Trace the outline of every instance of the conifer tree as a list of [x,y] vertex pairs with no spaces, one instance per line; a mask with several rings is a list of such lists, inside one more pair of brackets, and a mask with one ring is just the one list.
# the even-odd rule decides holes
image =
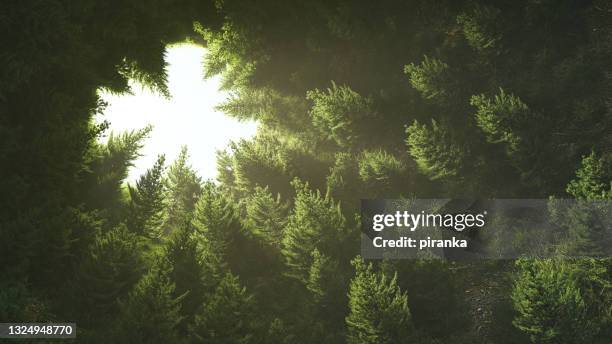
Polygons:
[[350,312],[346,319],[348,329],[347,342],[356,344],[371,343],[416,343],[415,339],[408,304],[408,299],[405,293],[402,293],[397,284],[397,275],[390,279],[383,273],[375,272],[371,263],[366,263],[359,257],[352,261],[356,271],[349,288],[349,302]]
[[212,182],[205,182],[202,187],[202,192],[200,198],[197,203],[193,218],[193,226],[201,239],[199,243],[207,268],[219,278],[221,278],[228,267],[228,251],[235,245],[234,240],[236,236],[236,231],[240,231],[240,225],[236,216],[234,206],[228,200]]
[[372,108],[372,99],[362,96],[345,85],[338,86],[332,81],[332,86],[325,92],[318,89],[307,92],[307,99],[312,100],[313,104],[310,114],[314,125],[324,137],[343,148],[347,148],[359,143],[363,140],[364,129],[363,125],[375,114]]
[[121,207],[124,198],[121,185],[128,175],[128,169],[133,165],[133,161],[137,158],[146,138],[152,130],[152,126],[148,126],[142,129],[125,132],[117,135],[111,132],[106,145],[98,145],[91,151],[92,159],[89,168],[92,171],[87,176],[86,186],[88,189],[86,203],[87,206],[93,209],[103,209],[106,217],[112,225],[117,224],[122,214]]
[[120,225],[107,232],[98,234],[95,240],[90,246],[86,256],[79,266],[74,287],[78,294],[76,306],[79,318],[85,325],[96,324],[103,319],[107,320],[117,312],[117,299],[126,296],[133,286],[140,278],[145,268],[142,256],[138,249],[136,236],[128,231],[125,225]]
[[365,187],[370,191],[372,196],[376,197],[380,195],[385,195],[385,197],[390,197],[398,192],[402,189],[410,189],[410,180],[406,174],[407,167],[403,161],[383,150],[373,151],[366,150],[361,153],[358,163],[359,169],[359,176]]
[[252,194],[251,194],[244,199],[245,214],[245,218],[243,222],[246,228],[254,235],[265,242],[274,247],[280,248],[280,244],[282,240],[284,227],[286,220],[287,212],[287,208],[286,204],[282,203],[280,199],[280,195],[277,194],[276,198],[269,192],[268,188],[262,188],[257,186]]
[[493,143],[503,143],[507,145],[509,155],[514,154],[521,150],[526,136],[525,130],[533,125],[532,121],[537,118],[531,112],[528,106],[517,97],[511,94],[507,94],[502,88],[492,101],[484,95],[472,96],[470,103],[477,108],[476,119],[478,125],[487,136],[488,140]]
[[227,272],[222,278],[214,291],[203,304],[195,318],[195,323],[191,329],[192,334],[200,341],[206,343],[249,343],[258,341],[256,328],[255,311],[253,304],[252,296],[248,294],[245,288],[240,285],[238,278]]
[[301,140],[282,140],[282,134],[269,128],[261,127],[258,133],[252,140],[241,140],[237,143],[230,144],[230,153],[222,154],[222,165],[217,166],[223,179],[231,181],[229,190],[233,192],[233,198],[240,198],[252,193],[256,186],[267,186],[272,194],[279,194],[283,197],[288,198],[293,197],[294,191],[290,184],[293,178],[298,177],[310,180],[319,187],[323,188],[325,176],[324,172],[328,167],[327,162],[314,155]]
[[176,298],[181,297],[179,314],[181,319],[177,326],[180,335],[184,336],[188,335],[188,328],[193,324],[195,315],[203,302],[206,293],[212,291],[216,281],[211,278],[204,264],[201,249],[198,248],[198,238],[193,225],[186,220],[178,229],[164,251],[164,256],[167,260],[169,265],[168,277],[174,283],[175,287],[173,294]]
[[313,191],[309,189],[308,184],[296,180],[292,183],[296,189],[296,196],[294,202],[294,207],[284,231],[283,245],[282,252],[291,276],[306,284],[313,261],[313,252],[316,248],[320,253],[334,257],[338,257],[339,252],[335,252],[333,247],[343,240],[346,233],[345,220],[339,208],[331,198],[322,196],[319,191]]
[[567,230],[568,234],[566,242],[562,243],[560,249],[565,254],[580,257],[606,257],[610,253],[608,228],[612,225],[612,215],[608,210],[612,197],[612,167],[607,156],[599,157],[593,152],[589,155],[583,157],[581,166],[576,173],[576,177],[567,185],[566,192],[577,200],[571,203],[568,208],[564,210],[562,219],[557,223]]
[[447,126],[432,119],[430,128],[424,124],[421,124],[416,121],[410,126],[406,130],[408,136],[406,142],[409,148],[409,151],[415,160],[419,169],[433,180],[453,178],[459,177],[463,175],[470,160],[470,152],[469,147],[465,146],[454,137],[455,136]]
[[326,338],[326,341],[338,341],[340,337],[344,335],[343,331],[339,331],[340,326],[339,324],[343,323],[348,300],[346,296],[347,284],[348,279],[342,270],[337,260],[321,253],[315,248],[312,253],[312,263],[306,284],[306,288],[310,291],[314,307],[312,317],[318,321],[324,332],[320,334],[320,338]]
[[530,335],[533,343],[590,343],[604,340],[611,334],[612,322],[612,265],[609,258],[603,259],[583,258],[602,255],[601,245],[605,243],[605,228],[611,224],[606,202],[600,203],[594,202],[609,197],[608,186],[612,180],[606,161],[592,153],[583,158],[582,166],[577,170],[576,178],[567,185],[567,192],[576,198],[574,202],[564,209],[565,214],[557,222],[568,230],[567,242],[562,244],[559,249],[561,254],[578,258],[563,260],[558,258],[542,260],[521,260],[517,262],[518,275],[512,296],[518,315],[514,323],[520,329]]
[[188,154],[187,147],[183,146],[178,157],[169,168],[165,180],[165,184],[166,196],[165,194],[167,216],[164,226],[165,231],[172,232],[178,226],[184,223],[185,219],[191,219],[197,201],[202,191],[201,183],[201,179],[188,163]]
[[152,239],[157,239],[161,237],[162,233],[162,226],[164,219],[164,189],[163,178],[165,155],[160,155],[152,168],[147,170],[138,180],[135,187],[128,186],[130,198],[129,228],[134,232]]
[[583,157],[581,166],[576,172],[576,177],[568,184],[566,189],[567,193],[576,198],[590,200],[612,199],[612,162],[610,162],[610,158],[606,156],[602,157],[598,157],[595,152],[591,152],[591,154]]
[[457,23],[461,25],[463,32],[468,43],[476,50],[482,53],[499,51],[501,47],[502,31],[503,22],[500,10],[493,6],[477,4],[472,8],[462,13],[457,16]]
[[529,335],[533,343],[543,343],[576,344],[597,342],[606,338],[612,325],[612,285],[609,272],[601,262],[593,259],[573,260],[549,259],[539,260],[518,260],[519,273],[512,294],[515,308],[519,314],[513,323]]
[[[249,322],[212,301],[235,329],[215,325],[208,312],[202,310],[199,332],[210,338],[209,328],[220,328],[233,341],[337,342],[345,327],[336,323],[337,313],[349,310],[327,301],[337,298],[336,279],[344,281],[356,245],[334,232],[343,217],[349,218],[357,207],[348,203],[370,194],[364,183],[377,188],[393,179],[396,159],[409,170],[413,161],[432,182],[428,193],[462,195],[471,190],[487,190],[492,197],[562,195],[568,180],[574,180],[567,189],[568,195],[598,202],[610,198],[610,178],[598,162],[611,152],[611,1],[417,1],[353,2],[342,0],[280,1],[149,1],[106,2],[45,0],[5,2],[0,18],[4,51],[0,52],[0,272],[0,311],[30,319],[74,319],[103,342],[113,341],[91,303],[128,293],[121,283],[133,284],[131,269],[154,262],[142,249],[128,231],[111,239],[107,234],[130,222],[128,190],[122,186],[136,142],[114,135],[112,146],[95,143],[104,128],[92,120],[104,107],[97,91],[101,88],[120,93],[129,91],[131,78],[167,95],[164,53],[167,44],[187,40],[207,45],[205,76],[220,75],[232,98],[222,109],[241,119],[258,119],[261,136],[221,155],[218,194],[237,205],[260,187],[291,204],[295,193],[289,184],[295,176],[309,183],[311,190],[329,191],[329,197],[297,195],[291,219],[282,233],[283,259],[261,254],[260,240],[251,240],[244,217],[216,228],[223,252],[219,256],[230,267],[203,277],[215,289],[227,270],[239,276],[264,314]],[[518,292],[522,308],[516,323],[537,334],[566,334],[556,323],[597,333],[592,342],[609,343],[611,325],[601,317],[609,303],[609,261],[582,260],[548,264],[518,267],[520,284],[528,292]],[[398,265],[398,285],[409,293],[415,326],[428,322],[445,333],[450,329],[446,312],[451,294],[438,294],[447,279],[414,276],[453,276],[444,270],[413,263],[415,274],[404,274]],[[185,162],[169,175],[164,231],[181,231],[192,216],[201,182]],[[184,250],[173,247],[175,292],[159,292],[162,300],[174,300],[196,282],[198,263],[188,258],[196,241],[199,255],[207,231],[195,232]],[[596,243],[592,215],[575,206],[564,226],[575,240]],[[261,339],[243,325],[260,321],[270,321],[269,338]],[[419,197],[424,192],[402,179],[390,189]],[[580,177],[572,178],[581,156],[593,149],[601,155],[581,167]],[[502,332],[478,334],[483,341],[499,344],[511,342]],[[143,328],[147,335],[161,330],[159,338],[175,342],[161,319],[159,329]],[[399,154],[404,126],[408,125],[409,158]],[[374,154],[364,162],[362,152],[386,152],[393,160]],[[67,301],[76,289],[78,308],[75,312]],[[272,263],[287,262],[288,279]],[[178,268],[194,271],[193,280],[179,276]],[[152,293],[134,291],[134,300],[143,300]],[[236,282],[228,293],[244,299]],[[161,313],[174,313],[174,307],[154,306]],[[503,270],[504,263],[476,267]],[[196,317],[178,324],[181,333]],[[540,281],[551,289],[529,289]],[[428,312],[415,299],[431,302]],[[565,340],[585,341],[568,332]],[[335,214],[336,202],[341,203],[343,213]],[[169,290],[161,285],[141,290]],[[594,252],[591,246],[581,244],[579,249]],[[499,87],[513,91],[501,95]],[[181,315],[194,312],[181,307]],[[77,293],[82,280],[84,295]],[[140,323],[134,312],[125,312]],[[232,238],[220,234],[227,229]]]
[[243,196],[251,192],[257,186],[267,185],[273,193],[289,194],[289,183],[291,179],[290,164],[288,153],[283,144],[278,138],[270,135],[260,134],[250,141],[244,140],[232,145],[232,161],[231,170],[233,173],[235,185],[238,192],[238,196]]
[[452,94],[454,88],[449,73],[449,65],[437,59],[425,56],[423,61],[418,65],[413,63],[405,66],[404,71],[410,78],[411,85],[426,99],[435,101],[444,104]]
[[162,257],[157,260],[151,269],[138,283],[130,293],[126,301],[122,302],[120,316],[116,319],[114,337],[114,341],[118,343],[180,343],[177,327],[181,321],[180,303],[183,296],[175,297],[175,286],[169,276],[171,267],[168,261]]

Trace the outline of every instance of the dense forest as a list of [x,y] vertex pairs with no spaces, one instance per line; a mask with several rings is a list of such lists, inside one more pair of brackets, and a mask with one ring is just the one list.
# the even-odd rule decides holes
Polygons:
[[[439,260],[365,260],[360,257],[359,199],[451,197],[612,200],[612,3],[605,0],[479,0],[283,1],[197,0],[105,1],[28,0],[2,2],[0,12],[0,322],[77,322],[79,343],[495,343],[610,343],[612,339],[612,260],[571,256],[596,256],[602,233],[586,212],[575,212],[566,229],[571,240],[558,248],[565,258],[462,262]],[[218,181],[203,181],[192,168],[186,148],[174,162],[161,157],[135,184],[124,181],[151,128],[111,134],[104,144],[99,140],[109,127],[93,120],[105,107],[97,92],[102,88],[118,93],[129,92],[129,80],[136,80],[166,95],[165,46],[181,42],[200,44],[209,51],[202,71],[206,77],[221,75],[230,98],[218,107],[229,116],[260,123],[256,137],[235,142],[217,156]]]

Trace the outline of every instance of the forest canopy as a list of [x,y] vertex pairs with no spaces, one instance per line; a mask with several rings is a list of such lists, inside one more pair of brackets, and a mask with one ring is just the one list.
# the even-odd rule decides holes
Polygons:
[[[612,338],[612,264],[610,259],[545,259],[467,263],[427,259],[406,261],[367,261],[359,256],[359,200],[382,198],[538,198],[592,200],[612,200],[612,3],[604,0],[436,1],[414,0],[353,1],[337,0],[287,1],[194,0],[112,1],[29,0],[3,3],[0,13],[0,216],[0,322],[77,322],[79,343],[388,343],[609,343]],[[161,157],[134,184],[124,181],[151,128],[110,135],[106,143],[98,140],[108,127],[93,120],[106,107],[96,91],[128,92],[131,79],[167,95],[164,52],[167,45],[185,41],[204,46],[209,51],[201,72],[207,77],[220,75],[229,98],[217,107],[229,116],[260,123],[255,138],[234,142],[217,157],[218,180],[202,180],[191,166],[186,148],[174,162]],[[553,249],[569,257],[598,251],[602,233],[586,210],[570,210],[561,229],[572,239]]]

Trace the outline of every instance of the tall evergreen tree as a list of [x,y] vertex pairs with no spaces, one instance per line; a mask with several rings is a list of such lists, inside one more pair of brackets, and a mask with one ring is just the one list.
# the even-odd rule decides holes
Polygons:
[[376,115],[372,108],[372,100],[366,97],[363,97],[345,85],[338,86],[332,81],[332,86],[325,92],[315,89],[307,93],[307,98],[313,102],[313,106],[310,113],[314,126],[318,129],[323,137],[335,143],[342,148],[346,148],[353,147],[363,141],[365,128],[363,126],[369,121],[369,117],[372,117]]
[[104,209],[108,214],[105,216],[114,222],[112,223],[117,223],[123,214],[117,206],[122,204],[124,200],[124,195],[121,185],[128,175],[128,169],[133,165],[133,161],[140,156],[139,152],[152,129],[152,126],[148,126],[143,129],[120,133],[120,134],[111,133],[105,145],[99,145],[92,150],[92,160],[89,165],[92,172],[88,175],[89,183],[88,198],[86,204],[90,207],[96,209]]
[[409,148],[409,152],[414,158],[420,170],[429,177],[434,180],[440,179],[461,177],[466,169],[466,164],[470,164],[470,149],[457,140],[456,136],[448,126],[442,123],[432,120],[431,128],[416,121],[412,125],[407,128],[408,137],[406,142]]
[[355,276],[351,282],[349,290],[349,300],[350,312],[346,319],[348,330],[347,343],[416,343],[416,338],[414,333],[406,294],[401,292],[397,284],[397,275],[390,279],[383,273],[375,272],[371,263],[366,263],[359,257],[351,261],[355,268]]
[[193,226],[188,220],[183,225],[179,227],[165,249],[164,256],[168,261],[169,266],[168,277],[175,287],[173,293],[174,297],[181,298],[179,313],[180,315],[180,321],[177,326],[177,330],[181,336],[187,336],[189,333],[188,328],[193,324],[197,311],[204,301],[205,294],[213,289],[215,280],[209,275],[203,260],[201,249],[198,248],[198,237]]
[[602,343],[609,339],[609,330],[612,325],[612,287],[609,270],[597,260],[590,259],[571,261],[556,259],[546,259],[542,260],[519,260],[517,264],[520,272],[515,284],[512,296],[518,314],[514,324],[529,335],[533,343],[558,343],[562,344]]
[[234,206],[228,200],[212,182],[207,182],[203,184],[201,196],[197,203],[193,219],[193,225],[195,230],[201,239],[199,242],[202,252],[204,260],[209,270],[220,278],[224,275],[228,268],[228,252],[235,244],[236,232],[240,230],[240,225],[236,216]]
[[164,227],[165,231],[171,232],[177,227],[184,223],[185,219],[191,219],[194,211],[196,202],[202,192],[201,179],[188,163],[188,151],[186,146],[183,146],[177,158],[169,168],[165,180],[164,178],[166,194],[165,196],[167,216],[165,220]]
[[162,233],[162,226],[164,219],[164,189],[163,178],[165,155],[160,155],[152,168],[147,170],[139,179],[134,187],[128,185],[128,189],[130,196],[130,210],[128,220],[128,227],[134,232],[152,239],[157,239],[161,237]]
[[116,320],[113,341],[119,343],[180,343],[180,338],[177,331],[177,326],[181,321],[180,308],[181,296],[177,297],[174,295],[175,287],[169,276],[170,270],[170,264],[165,258],[159,258],[148,273],[140,280],[128,297],[121,305],[121,314]]
[[109,321],[118,311],[117,300],[126,296],[133,286],[140,278],[145,269],[142,253],[137,249],[137,237],[128,231],[125,225],[120,225],[107,232],[98,234],[95,241],[90,245],[88,253],[79,266],[73,287],[77,296],[75,306],[76,315],[81,321],[85,328],[96,327],[105,321]]
[[296,189],[296,196],[294,202],[294,208],[286,225],[282,252],[291,276],[306,284],[310,269],[313,262],[313,252],[317,249],[320,253],[334,257],[341,257],[341,252],[334,251],[335,245],[344,240],[347,233],[346,222],[337,205],[328,197],[323,197],[320,192],[310,190],[308,185],[296,179],[293,183]]
[[280,244],[282,240],[284,227],[287,215],[287,205],[280,201],[280,194],[275,198],[268,190],[268,188],[262,188],[258,186],[251,195],[247,196],[244,200],[245,213],[243,222],[246,228],[254,235],[273,247],[280,248]]
[[191,329],[193,335],[200,341],[207,343],[250,343],[258,341],[258,336],[255,325],[256,323],[252,297],[240,283],[237,277],[234,276],[230,273],[226,273],[222,278],[214,291],[205,302],[196,316],[194,325]]

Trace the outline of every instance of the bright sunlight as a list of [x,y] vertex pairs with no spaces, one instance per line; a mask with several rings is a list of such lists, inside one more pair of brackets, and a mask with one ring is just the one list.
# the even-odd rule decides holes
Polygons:
[[219,90],[220,80],[219,76],[208,79],[203,78],[202,62],[207,50],[195,45],[183,44],[169,47],[166,54],[169,90],[172,98],[168,99],[136,83],[132,84],[133,94],[115,95],[105,91],[99,93],[108,106],[99,120],[105,119],[111,124],[108,133],[144,128],[147,124],[153,125],[153,129],[141,152],[142,156],[134,162],[134,166],[129,171],[128,181],[134,181],[145,171],[153,165],[158,154],[166,154],[166,163],[170,163],[177,157],[182,145],[188,146],[191,164],[203,179],[214,179],[216,175],[216,151],[225,148],[230,141],[253,136],[258,125],[254,122],[241,122],[213,109],[227,98],[227,94]]

